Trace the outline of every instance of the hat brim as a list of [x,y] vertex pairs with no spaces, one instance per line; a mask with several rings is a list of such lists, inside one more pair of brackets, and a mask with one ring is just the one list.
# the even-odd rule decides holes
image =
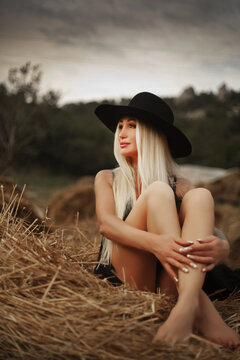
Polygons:
[[123,117],[128,116],[133,116],[151,126],[161,131],[166,135],[171,153],[174,158],[183,157],[190,155],[192,148],[191,144],[185,135],[177,128],[174,125],[170,124],[163,119],[159,117],[155,116],[151,113],[141,109],[135,107],[118,105],[102,104],[95,109],[95,113],[100,120],[113,132],[115,132],[118,123]]

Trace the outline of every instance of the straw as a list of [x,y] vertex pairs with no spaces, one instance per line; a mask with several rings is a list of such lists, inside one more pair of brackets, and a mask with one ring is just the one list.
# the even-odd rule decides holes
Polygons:
[[[97,237],[97,223],[85,223],[84,229],[68,230],[58,229],[53,232],[35,232],[33,228],[12,214],[10,208],[5,206],[0,214],[0,359],[34,359],[59,360],[80,359],[109,360],[142,359],[146,360],[161,359],[187,360],[194,359],[208,360],[217,359],[233,360],[240,359],[240,349],[233,351],[216,345],[194,333],[188,343],[172,345],[164,342],[152,344],[152,340],[159,326],[168,316],[176,300],[161,293],[155,294],[144,291],[132,290],[126,286],[112,287],[108,282],[100,280],[93,275],[93,270],[97,260],[99,241],[93,240]],[[237,330],[240,323],[240,293],[236,293],[224,301],[215,303],[224,318],[231,327]]]

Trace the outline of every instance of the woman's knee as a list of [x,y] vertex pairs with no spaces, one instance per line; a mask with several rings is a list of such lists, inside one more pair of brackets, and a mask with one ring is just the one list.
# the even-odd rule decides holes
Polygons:
[[148,202],[153,202],[161,200],[161,204],[164,201],[170,201],[175,200],[174,195],[172,188],[168,184],[161,181],[156,181],[149,185],[144,194],[147,198]]
[[182,205],[186,207],[189,206],[201,206],[210,208],[214,208],[214,201],[212,195],[210,191],[204,188],[195,188],[188,191],[183,198]]

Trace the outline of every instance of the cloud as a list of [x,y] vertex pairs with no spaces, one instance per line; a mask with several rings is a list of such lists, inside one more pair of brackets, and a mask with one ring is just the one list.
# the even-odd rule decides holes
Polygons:
[[[129,86],[127,79],[140,88],[142,84],[150,89],[151,85],[156,88],[160,82],[163,89],[167,87],[167,83],[172,84],[167,91],[176,91],[185,83],[195,82],[200,86],[209,86],[210,82],[216,83],[219,73],[223,73],[226,68],[229,80],[236,84],[236,79],[239,74],[240,39],[240,4],[238,0],[184,0],[40,0],[1,0],[0,11],[0,43],[1,48],[0,61],[1,67],[0,76],[13,64],[18,65],[28,60],[45,65],[43,70],[50,82],[60,86],[68,86],[68,92],[71,87],[69,80],[73,83],[75,74],[85,81],[91,80],[86,86],[92,94],[99,89],[101,95],[104,91],[104,87],[108,89],[108,94],[118,80],[121,85],[121,95]],[[102,84],[94,85],[94,79]],[[117,94],[118,89],[114,88],[113,93]],[[79,87],[77,81],[75,87]]]
[[[176,0],[165,1],[161,0],[72,0],[4,0],[1,9],[0,21],[16,30],[19,35],[31,36],[43,35],[47,40],[62,44],[74,44],[76,40],[84,43],[88,41],[104,43],[106,39],[108,43],[117,35],[121,45],[130,44],[133,39],[136,47],[136,38],[140,35],[147,40],[156,39],[157,37],[164,38],[170,41],[170,45],[176,41],[179,35],[190,42],[205,38],[214,37],[217,42],[225,39],[230,43],[236,40],[239,34],[240,12],[240,5],[238,0],[213,0],[209,1],[189,0],[182,1]],[[114,40],[111,45],[114,46]]]

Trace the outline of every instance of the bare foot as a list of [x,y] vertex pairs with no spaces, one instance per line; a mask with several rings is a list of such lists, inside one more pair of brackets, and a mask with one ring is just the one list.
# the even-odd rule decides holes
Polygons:
[[191,334],[193,329],[193,322],[195,317],[196,307],[191,307],[186,308],[183,304],[177,303],[175,307],[172,310],[168,318],[163,325],[160,326],[154,338],[153,337],[153,342],[162,341],[167,341],[173,343],[179,342],[183,342],[187,341]]
[[211,301],[205,293],[201,290],[200,297],[200,304],[198,313],[194,324],[197,329],[203,336],[211,341],[216,343],[220,345],[224,345],[232,348],[236,348],[240,343],[239,339],[235,333],[224,321],[219,314]]

